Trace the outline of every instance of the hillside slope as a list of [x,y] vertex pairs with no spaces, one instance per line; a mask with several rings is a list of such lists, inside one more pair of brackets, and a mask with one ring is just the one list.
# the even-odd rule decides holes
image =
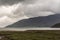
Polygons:
[[23,27],[21,28],[26,27],[50,27],[57,23],[60,23],[60,14],[54,14],[56,15],[52,15],[43,17],[38,17],[26,19],[21,20],[11,25],[6,26],[8,27],[14,27],[19,28]]

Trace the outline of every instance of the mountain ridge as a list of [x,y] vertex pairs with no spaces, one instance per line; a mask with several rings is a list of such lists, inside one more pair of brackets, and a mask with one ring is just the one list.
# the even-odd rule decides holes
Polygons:
[[8,28],[13,27],[19,28],[23,27],[21,28],[26,27],[52,27],[54,24],[59,23],[60,23],[60,14],[54,14],[56,15],[51,15],[42,17],[38,17],[26,19],[21,20],[11,25],[9,25],[5,28],[10,27]]

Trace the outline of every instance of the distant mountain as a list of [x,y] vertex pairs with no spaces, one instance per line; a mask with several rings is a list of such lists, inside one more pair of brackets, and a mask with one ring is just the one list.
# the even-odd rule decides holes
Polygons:
[[58,24],[53,25],[52,28],[60,28],[60,23],[56,23]]
[[21,28],[26,27],[24,28],[29,27],[51,27],[55,24],[60,23],[60,14],[54,14],[56,15],[52,15],[41,17],[37,17],[26,19],[21,20],[11,25],[9,25],[5,28],[9,27],[10,28],[14,27],[12,28],[19,28],[23,27]]

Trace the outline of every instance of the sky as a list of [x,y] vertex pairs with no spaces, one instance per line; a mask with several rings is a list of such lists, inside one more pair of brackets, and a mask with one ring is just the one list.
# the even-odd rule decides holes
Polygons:
[[[28,2],[24,2],[26,3],[25,6],[25,11],[26,15],[33,17],[41,16],[45,16],[50,15],[57,13],[60,13],[60,0],[37,0],[33,1],[30,1],[30,3]],[[28,15],[28,13],[29,13],[29,14]]]
[[47,16],[51,15],[58,14],[60,13],[60,0],[0,0],[0,28],[2,28],[6,27],[6,26],[14,23],[20,20],[25,19],[31,18],[34,17],[43,16]]
[[19,20],[24,19],[29,17],[25,16],[24,17],[23,5],[22,4],[24,3],[20,3],[23,1],[21,0],[16,0],[18,1],[14,0],[0,0],[0,28],[4,28],[6,26],[10,24],[12,24],[18,21]]

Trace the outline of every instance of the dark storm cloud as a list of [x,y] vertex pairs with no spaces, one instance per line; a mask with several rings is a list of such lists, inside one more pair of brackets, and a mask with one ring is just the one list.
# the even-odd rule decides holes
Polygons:
[[23,0],[0,0],[0,5],[11,5],[21,2],[25,1]]

